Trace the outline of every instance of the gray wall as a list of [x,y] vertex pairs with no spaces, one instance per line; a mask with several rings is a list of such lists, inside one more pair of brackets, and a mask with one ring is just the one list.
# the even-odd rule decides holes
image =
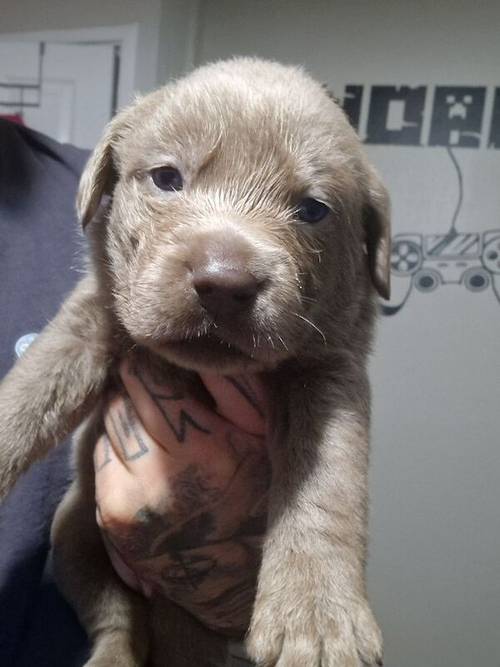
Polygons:
[[[500,665],[498,634],[500,611],[500,500],[499,375],[500,305],[491,288],[476,294],[459,285],[447,284],[426,295],[413,289],[405,306],[396,315],[382,319],[372,367],[374,399],[371,542],[368,587],[386,636],[386,667],[472,667]],[[500,86],[500,4],[496,2],[325,1],[296,2],[281,0],[254,1],[212,0],[202,3],[197,62],[239,54],[253,54],[305,65],[315,76],[330,84],[340,98],[346,84],[428,85],[482,85],[488,86],[485,120],[491,113],[492,86]],[[459,180],[451,159],[444,147],[371,146],[367,149],[385,177],[393,197],[394,233],[446,234],[457,203]],[[457,230],[472,234],[500,228],[500,150],[486,149],[484,132],[480,148],[452,148],[463,176],[463,202],[457,221]],[[424,116],[424,136],[432,105],[429,99]]]
[[198,32],[200,28],[199,19],[200,0],[163,0],[161,22],[159,27],[160,31],[158,64],[157,77],[159,86],[169,80],[180,76],[193,67],[196,55]]

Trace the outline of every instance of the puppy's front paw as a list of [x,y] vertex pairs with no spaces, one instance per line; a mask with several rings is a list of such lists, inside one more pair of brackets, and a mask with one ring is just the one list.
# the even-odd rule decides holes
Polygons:
[[342,601],[341,603],[323,602],[309,609],[307,604],[290,609],[278,604],[276,599],[259,599],[256,604],[247,642],[247,650],[250,657],[261,667],[358,667],[375,664],[382,665],[382,639],[380,630],[366,601]]

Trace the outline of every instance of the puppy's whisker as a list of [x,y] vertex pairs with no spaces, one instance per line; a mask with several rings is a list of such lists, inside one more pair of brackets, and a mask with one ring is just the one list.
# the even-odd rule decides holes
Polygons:
[[327,344],[327,340],[325,335],[322,330],[307,318],[297,313],[292,314],[304,321],[320,334],[322,338],[325,345]]
[[285,342],[281,336],[282,335],[277,334],[277,337],[281,343],[284,349],[288,352],[289,352],[289,348],[287,346]]

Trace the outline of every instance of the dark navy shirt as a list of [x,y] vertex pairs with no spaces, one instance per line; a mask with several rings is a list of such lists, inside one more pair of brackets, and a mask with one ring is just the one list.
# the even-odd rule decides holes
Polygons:
[[[70,146],[61,145],[35,132],[0,119],[0,379],[5,374],[25,347],[56,313],[59,306],[78,279],[84,248],[74,211],[74,203],[79,176],[89,154]],[[80,667],[89,657],[87,638],[73,611],[57,590],[50,573],[49,544],[50,526],[55,509],[69,483],[68,448],[68,443],[55,449],[47,459],[33,466],[19,482],[0,509],[0,667]],[[251,665],[243,657],[242,648],[237,644],[230,647],[228,666]]]
[[[0,119],[0,378],[4,376],[23,349],[56,313],[59,306],[77,280],[84,246],[75,216],[74,203],[79,176],[88,155],[86,151],[63,145],[16,124]],[[51,578],[48,563],[50,525],[54,510],[69,481],[67,460],[68,445],[61,445],[44,461],[34,466],[20,481],[0,509],[0,665],[7,667],[68,667],[82,664],[87,656],[87,641],[73,612],[58,592]]]

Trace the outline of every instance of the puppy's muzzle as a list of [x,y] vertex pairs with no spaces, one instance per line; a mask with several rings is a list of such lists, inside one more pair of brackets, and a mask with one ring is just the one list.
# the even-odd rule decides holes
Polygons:
[[243,316],[251,311],[259,294],[266,283],[266,278],[256,275],[252,270],[253,250],[249,243],[237,233],[217,232],[197,238],[193,244],[190,263],[192,285],[203,308],[217,320],[228,320],[236,316]]

